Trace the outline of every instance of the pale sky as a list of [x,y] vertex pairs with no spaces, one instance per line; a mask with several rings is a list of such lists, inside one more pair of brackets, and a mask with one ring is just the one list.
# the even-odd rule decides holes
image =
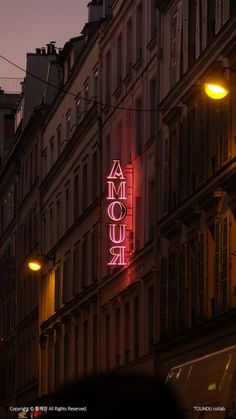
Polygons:
[[[1,0],[0,15],[0,55],[4,56],[24,69],[26,66],[26,52],[35,52],[35,48],[41,48],[51,41],[56,41],[56,47],[62,47],[71,38],[79,35],[84,25],[87,21],[88,13],[87,5],[90,0]],[[25,73],[6,63],[0,57],[0,77],[16,77],[23,78]]]

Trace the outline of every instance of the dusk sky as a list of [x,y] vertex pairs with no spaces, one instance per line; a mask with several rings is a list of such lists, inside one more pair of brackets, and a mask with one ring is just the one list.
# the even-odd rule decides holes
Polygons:
[[[51,41],[56,41],[56,46],[61,47],[72,37],[78,36],[87,20],[88,12],[87,5],[90,0],[2,0],[1,5],[0,40],[0,54],[12,61],[24,69],[26,66],[26,52],[35,52],[35,48],[41,48]],[[15,77],[24,78],[24,73],[20,70],[5,62],[0,57],[0,77]]]

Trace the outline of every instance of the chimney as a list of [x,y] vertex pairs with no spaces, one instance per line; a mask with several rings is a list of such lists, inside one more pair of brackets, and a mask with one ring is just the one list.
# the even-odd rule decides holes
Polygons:
[[36,48],[36,54],[41,54],[41,48]]
[[46,53],[46,49],[47,48],[43,47],[41,49],[42,54],[45,55]]
[[102,17],[103,8],[102,5],[102,0],[93,0],[91,1],[90,1],[87,7],[88,7],[88,23],[95,22],[99,21]]

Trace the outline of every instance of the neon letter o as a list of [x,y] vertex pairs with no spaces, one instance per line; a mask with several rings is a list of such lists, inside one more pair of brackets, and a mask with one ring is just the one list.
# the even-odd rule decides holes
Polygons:
[[[115,201],[108,206],[108,210],[107,208],[109,218],[113,220],[114,221],[120,221],[125,217],[127,213],[127,209],[123,202]],[[115,206],[117,206],[119,207],[120,215],[115,216]]]

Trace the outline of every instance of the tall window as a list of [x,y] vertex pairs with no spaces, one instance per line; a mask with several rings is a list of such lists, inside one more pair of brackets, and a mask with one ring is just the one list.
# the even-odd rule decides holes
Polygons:
[[85,376],[88,372],[88,321],[85,321],[83,327],[83,350],[83,368]]
[[54,300],[55,311],[56,311],[60,308],[62,300],[62,288],[61,277],[61,273],[60,266],[57,266],[55,270],[55,302]]
[[83,103],[84,101],[84,108],[83,106],[84,111],[87,111],[88,107],[89,95],[89,84],[87,79],[84,85],[84,98]]
[[98,194],[98,183],[99,179],[98,166],[98,161],[97,150],[93,153],[92,160],[92,200],[94,200],[97,198]]
[[[177,7],[175,7],[171,15],[171,35],[170,56],[170,84],[171,88],[176,82],[177,78]],[[195,37],[195,31],[192,30],[192,27],[190,33],[193,33]]]
[[148,340],[148,347],[150,353],[153,349],[154,339],[154,287],[152,286],[148,288],[147,303],[147,320]]
[[60,204],[60,198],[58,198],[56,204],[56,234],[58,240],[60,236],[61,217]]
[[69,301],[70,297],[70,289],[71,273],[71,269],[70,252],[67,252],[64,259],[63,264],[63,302],[62,300],[63,304],[64,304]]
[[65,191],[65,231],[67,231],[69,227],[69,204],[70,206],[69,199],[69,187],[67,187]]
[[105,368],[107,371],[110,367],[110,316],[107,314],[105,317],[105,349],[105,354],[104,352],[105,358]]
[[157,10],[155,4],[155,0],[151,0],[150,3],[150,40],[151,40],[157,36]]
[[52,246],[54,241],[54,215],[53,204],[52,204],[49,210],[49,245]]
[[142,58],[142,46],[143,28],[143,24],[142,22],[143,18],[142,7],[142,3],[140,2],[136,9],[136,60],[138,60]]
[[94,85],[93,94],[95,98],[95,101],[98,95],[98,71],[97,67],[94,71]]
[[154,218],[155,208],[155,204],[154,200],[155,194],[154,180],[153,179],[150,183],[149,181],[148,190],[148,215],[149,213],[148,222],[148,239],[150,240],[154,238],[154,224],[155,216]]
[[111,59],[110,50],[106,53],[105,60],[105,104],[110,104],[111,82],[111,73],[110,75],[111,69]]
[[135,110],[136,108],[135,115],[135,144],[136,152],[137,154],[141,154],[142,150],[142,113],[141,111],[142,107],[142,103],[141,98],[140,98],[135,101]]
[[80,270],[80,242],[77,242],[73,253],[73,295],[76,295],[79,291]]
[[88,165],[86,162],[83,167],[83,177],[82,182],[83,182],[82,199],[83,199],[82,201],[83,211],[85,211],[88,205]]
[[57,150],[58,156],[60,155],[61,151],[61,124],[57,129]]
[[54,163],[54,138],[53,136],[50,140],[50,167],[52,167]]
[[117,308],[115,311],[115,361],[116,367],[119,367],[120,363],[120,308]]
[[71,111],[68,111],[66,115],[66,140],[67,142],[70,138],[71,134]]
[[79,376],[80,368],[80,364],[79,360],[80,356],[80,329],[78,325],[75,330],[75,374],[77,378]]
[[93,317],[93,372],[95,373],[97,370],[98,352],[98,319],[96,313]]
[[153,111],[150,111],[149,114],[149,136],[150,138],[155,137],[156,121],[156,116],[157,112],[155,111],[156,107],[156,79],[152,79],[149,84],[149,109]]
[[57,388],[60,384],[61,373],[60,375],[62,361],[61,356],[61,329],[57,328],[56,332],[55,351],[55,364],[54,368],[55,384],[55,388]]
[[80,196],[79,179],[79,173],[77,173],[74,178],[74,221],[75,221],[79,218],[80,212]]
[[78,125],[80,123],[81,113],[81,102],[80,93],[79,93],[76,98],[76,119]]
[[91,242],[92,248],[92,262],[91,260],[92,266],[92,280],[95,281],[97,280],[98,276],[98,226],[95,226],[92,232]]
[[133,29],[132,18],[130,18],[127,23],[126,26],[126,74],[128,74],[130,73],[132,68],[133,50]]
[[136,296],[134,299],[134,315],[133,322],[134,344],[134,359],[137,359],[139,355],[139,326],[140,328],[139,321],[139,296]]
[[88,285],[88,234],[86,234],[83,239],[82,246],[82,270],[81,274],[82,278],[81,277],[82,285],[82,289]]
[[121,84],[122,80],[122,74],[123,58],[122,53],[123,55],[122,46],[122,34],[120,34],[117,39],[117,49],[116,53],[117,59],[116,72],[117,70],[116,77],[116,85],[118,88]]
[[125,353],[125,362],[128,362],[129,360],[129,349],[130,329],[130,323],[129,325],[130,319],[130,306],[129,302],[126,302],[124,308],[124,322],[125,320],[124,329],[124,335]]

